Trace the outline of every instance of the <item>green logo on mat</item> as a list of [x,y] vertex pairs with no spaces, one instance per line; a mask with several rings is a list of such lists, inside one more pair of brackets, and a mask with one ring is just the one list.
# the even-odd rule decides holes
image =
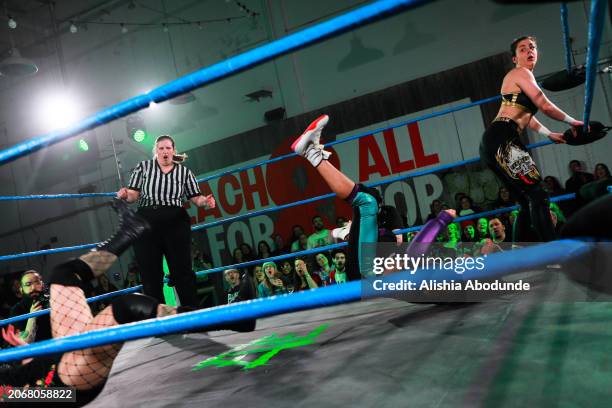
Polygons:
[[[285,336],[280,337],[275,334],[270,335],[246,344],[235,347],[228,351],[207,359],[195,365],[192,371],[196,371],[211,366],[219,367],[232,366],[241,366],[243,370],[248,370],[266,364],[273,357],[281,351],[287,349],[306,346],[314,343],[316,338],[329,326],[324,324],[304,336],[296,336],[291,333]],[[245,361],[246,357],[250,355],[257,355],[262,354],[254,360],[250,361]]]

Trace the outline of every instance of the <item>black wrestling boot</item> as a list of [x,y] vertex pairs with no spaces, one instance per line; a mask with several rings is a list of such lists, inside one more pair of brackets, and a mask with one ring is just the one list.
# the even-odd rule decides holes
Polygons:
[[[255,330],[256,324],[256,319],[249,319],[236,322],[206,326],[200,329],[187,330],[183,333],[205,333],[213,331],[228,330],[238,332],[251,332]],[[180,306],[176,309],[178,314],[191,312],[199,309],[188,306]]]
[[95,250],[110,252],[118,257],[139,237],[151,229],[149,222],[131,210],[126,202],[120,199],[113,199],[112,206],[118,216],[119,224],[117,231],[107,240],[99,244]]

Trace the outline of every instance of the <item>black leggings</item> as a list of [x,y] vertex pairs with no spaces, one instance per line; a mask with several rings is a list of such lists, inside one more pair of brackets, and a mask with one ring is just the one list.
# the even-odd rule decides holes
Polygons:
[[492,123],[485,132],[480,147],[480,158],[502,181],[506,187],[518,197],[521,208],[513,226],[513,242],[548,241],[556,239],[556,235],[550,214],[548,195],[542,186],[542,177],[533,159],[519,138],[519,127],[513,120],[502,118]]

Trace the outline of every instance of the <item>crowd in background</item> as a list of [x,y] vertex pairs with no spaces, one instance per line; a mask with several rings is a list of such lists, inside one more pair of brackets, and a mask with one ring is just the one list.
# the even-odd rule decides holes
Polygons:
[[[240,283],[236,276],[247,274],[257,288],[258,297],[287,293],[345,282],[344,273],[346,266],[346,253],[344,249],[338,249],[332,252],[324,251],[311,255],[285,259],[277,263],[267,262],[239,270],[231,269],[231,279],[226,276],[226,285],[230,289]],[[508,212],[499,212],[492,215],[450,224],[446,230],[436,238],[439,244],[433,249],[445,256],[477,256],[503,250],[503,243],[510,243],[512,239],[512,227],[519,210]],[[233,250],[233,264],[268,258],[274,256],[326,246],[334,243],[331,229],[325,228],[321,216],[315,215],[312,220],[312,232],[308,234],[302,225],[293,226],[289,245],[285,245],[282,237],[278,235],[273,236],[274,248],[270,248],[267,241],[259,241],[256,250],[244,242]],[[510,207],[519,203],[507,188],[503,186],[498,191],[497,199],[482,208],[475,205],[473,200],[469,195],[460,192],[454,195],[454,204],[436,199],[430,205],[430,212],[425,221],[435,218],[439,212],[448,209],[455,209],[459,217]],[[570,177],[563,188],[558,180],[551,175],[544,178],[545,188],[551,197],[577,192],[584,186],[595,181],[610,180],[611,176],[608,166],[602,163],[596,164],[593,174],[584,172],[579,161],[573,160],[569,163]],[[565,200],[558,203],[550,202],[550,216],[557,232],[561,230],[567,218],[581,206],[580,200]],[[338,228],[347,224],[347,219],[339,216],[334,227]],[[417,232],[411,232],[404,237],[404,242],[410,242]]]
[[[244,242],[232,250],[232,264],[261,260],[263,261],[246,268],[229,268],[224,271],[222,280],[226,298],[215,300],[214,304],[234,301],[240,285],[246,279],[252,287],[253,297],[263,297],[300,291],[346,282],[346,268],[347,256],[345,248],[292,257],[275,262],[266,261],[271,257],[324,247],[335,242],[331,229],[326,227],[321,216],[315,215],[308,229],[300,225],[293,225],[292,236],[286,240],[278,234],[271,237],[272,248],[265,239],[259,242],[255,248]],[[476,256],[501,250],[501,243],[512,241],[512,225],[517,214],[516,210],[450,224],[444,233],[438,236],[438,251],[443,251],[445,256]],[[21,272],[0,277],[0,318],[38,310],[46,292],[42,278],[34,271],[25,273]],[[551,197],[581,191],[596,183],[605,184],[612,181],[608,166],[602,163],[596,165],[592,174],[584,171],[579,161],[573,159],[569,165],[571,175],[564,186],[553,176],[544,176],[544,185]],[[466,193],[455,193],[452,204],[438,199],[431,201],[429,213],[424,221],[434,218],[444,209],[455,209],[459,217],[513,206],[518,202],[506,187],[501,186],[496,201],[480,209]],[[550,216],[558,232],[566,221],[581,205],[580,200],[566,200],[550,204]],[[192,249],[194,272],[210,269],[215,266],[206,254],[194,245]],[[117,286],[110,281],[107,276],[101,276],[86,296],[90,297],[117,290]],[[122,286],[126,288],[141,284],[137,264],[131,263]],[[206,275],[198,278],[198,285],[210,285],[215,281]],[[344,217],[337,217],[335,228],[345,227],[349,220]],[[94,312],[101,310],[107,301],[93,303]],[[410,242],[416,232],[404,235],[404,242]],[[25,321],[22,330],[27,331]]]

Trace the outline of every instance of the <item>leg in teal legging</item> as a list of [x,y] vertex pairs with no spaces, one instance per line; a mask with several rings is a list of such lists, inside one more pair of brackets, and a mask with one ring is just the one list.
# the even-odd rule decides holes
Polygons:
[[362,244],[376,243],[378,238],[377,215],[380,201],[380,195],[377,190],[356,184],[327,160],[332,154],[324,150],[321,144],[321,134],[329,119],[326,114],[312,122],[304,132],[292,145],[293,150],[312,164],[334,193],[341,199],[345,199],[352,205],[354,214],[350,233],[347,270],[347,279],[352,280],[360,279],[362,274],[368,273],[360,267],[361,251]]
[[367,262],[366,258],[373,256],[375,246],[367,244],[376,244],[378,241],[378,215],[380,200],[380,195],[377,190],[365,186],[361,184],[356,184],[351,194],[345,199],[353,207],[353,216],[349,238],[349,245],[347,269],[347,280],[357,280],[372,273],[366,266],[373,263]]

